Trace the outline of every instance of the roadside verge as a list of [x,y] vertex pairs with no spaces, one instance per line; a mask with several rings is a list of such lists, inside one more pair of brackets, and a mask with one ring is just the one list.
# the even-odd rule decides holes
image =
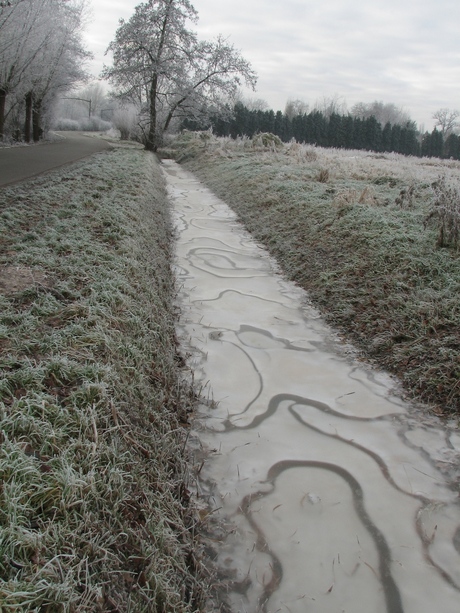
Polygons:
[[190,527],[194,520],[189,505],[184,456],[187,420],[194,403],[193,391],[181,378],[175,338],[174,283],[171,272],[172,230],[162,176],[154,156],[143,151],[118,148],[36,179],[3,189],[0,210],[0,421],[1,429],[0,472],[0,600],[2,610],[125,611],[196,611],[200,597]]

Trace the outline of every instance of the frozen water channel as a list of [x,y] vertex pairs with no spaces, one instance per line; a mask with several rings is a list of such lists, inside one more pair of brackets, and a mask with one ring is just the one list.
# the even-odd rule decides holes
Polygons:
[[392,393],[392,379],[353,360],[353,354],[341,345],[308,302],[307,294],[281,277],[269,256],[237,222],[234,213],[195,178],[168,159],[162,163],[174,209],[178,234],[176,264],[181,292],[181,339],[192,369],[212,402],[202,404],[194,426],[203,460],[199,478],[199,494],[213,509],[208,545],[215,553],[215,565],[226,586],[225,597],[232,612],[351,613],[458,613],[460,609],[460,503],[458,490],[460,435],[454,424],[444,426],[409,406]]

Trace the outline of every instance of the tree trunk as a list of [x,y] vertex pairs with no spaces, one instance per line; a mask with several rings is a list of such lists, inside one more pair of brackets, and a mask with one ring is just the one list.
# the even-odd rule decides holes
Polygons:
[[[158,73],[154,71],[150,88],[149,97],[149,128],[145,145],[145,149],[151,151],[156,152],[160,143],[160,133],[157,124],[157,99],[158,77]],[[170,13],[174,0],[169,0],[163,21],[160,39],[156,56],[157,66],[160,63],[165,43],[167,30],[170,22]]]
[[24,132],[24,136],[25,142],[29,143],[31,139],[32,117],[33,96],[33,92],[28,92],[25,97],[25,117]]
[[7,93],[6,89],[2,88],[0,88],[0,139],[3,139],[4,133],[5,114],[6,102]]
[[38,142],[40,139],[43,133],[41,126],[41,114],[42,100],[33,100],[32,114],[33,130],[33,138],[34,142]]
[[149,151],[157,151],[158,147],[157,119],[156,100],[157,90],[158,76],[159,75],[153,74],[149,95],[150,99],[149,102],[149,127],[145,144],[145,149]]

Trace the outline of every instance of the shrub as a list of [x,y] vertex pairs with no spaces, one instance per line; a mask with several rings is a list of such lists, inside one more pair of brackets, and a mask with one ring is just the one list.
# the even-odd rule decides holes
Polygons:
[[53,127],[55,130],[70,131],[76,131],[80,130],[80,126],[78,121],[72,119],[64,118],[59,118],[54,121]]
[[425,220],[425,226],[432,220],[437,220],[439,227],[439,232],[437,240],[438,247],[446,247],[451,246],[458,248],[459,244],[460,230],[460,187],[447,181],[446,177],[442,176],[432,184],[433,199],[431,205],[431,210]]
[[121,140],[128,140],[139,136],[139,128],[138,124],[139,120],[139,113],[137,109],[133,104],[125,107],[121,107],[115,110],[112,119],[113,124],[120,132],[120,136]]
[[265,148],[274,149],[283,147],[283,143],[279,137],[271,133],[258,133],[253,136],[251,140],[252,140],[253,146],[257,147],[261,147]]
[[60,118],[56,119],[53,125],[53,129],[65,131],[106,131],[112,128],[112,124],[99,118],[94,116],[95,117],[86,118],[78,120],[74,120],[66,118]]
[[401,189],[399,196],[395,200],[395,204],[398,205],[401,209],[408,208],[413,208],[415,201],[415,184],[413,183],[406,188]]

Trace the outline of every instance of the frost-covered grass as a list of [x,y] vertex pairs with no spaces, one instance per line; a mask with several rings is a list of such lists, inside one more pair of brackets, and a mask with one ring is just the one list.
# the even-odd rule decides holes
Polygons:
[[292,143],[283,146],[267,141],[216,139],[209,135],[185,133],[170,145],[165,155],[173,155],[203,180],[232,207],[255,237],[266,245],[289,277],[306,289],[325,317],[373,361],[398,375],[410,395],[428,402],[439,412],[458,412],[460,408],[460,253],[454,239],[446,247],[440,248],[440,226],[448,213],[445,235],[458,236],[460,205],[460,163],[456,161],[404,157],[400,155],[324,149]]
[[187,416],[194,403],[192,388],[182,380],[174,330],[173,281],[170,267],[172,232],[161,174],[153,156],[139,150],[119,148],[33,181],[1,190],[0,229],[0,611],[74,612],[97,611],[150,612],[189,612],[197,610],[200,597],[192,536],[194,514],[189,506],[184,452]]

